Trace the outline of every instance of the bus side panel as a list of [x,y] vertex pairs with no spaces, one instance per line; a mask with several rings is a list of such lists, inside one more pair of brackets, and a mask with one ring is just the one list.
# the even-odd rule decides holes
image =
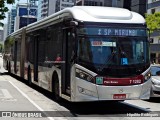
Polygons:
[[24,67],[24,79],[27,80],[28,78],[28,64],[25,60]]
[[140,99],[149,99],[150,97],[150,93],[151,95],[150,90],[151,92],[151,87],[152,83],[151,82],[151,77],[150,80],[149,80],[145,83],[144,83],[142,87],[142,91],[140,97]]
[[[3,56],[3,67],[6,71],[7,69],[7,61]],[[4,54],[4,56],[5,56],[5,55]]]
[[91,83],[78,78],[75,79],[76,84],[75,95],[73,101],[98,101],[98,95],[96,85]]
[[14,61],[10,61],[10,70],[12,71],[9,71],[13,74],[15,74],[14,71]]
[[14,74],[14,44],[12,44],[11,47],[10,62],[10,73]]

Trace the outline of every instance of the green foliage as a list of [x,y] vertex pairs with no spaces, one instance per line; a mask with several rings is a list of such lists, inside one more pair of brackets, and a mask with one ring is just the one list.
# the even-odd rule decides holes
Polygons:
[[[6,16],[5,17],[5,12],[8,12],[9,9],[5,6],[6,4],[4,3],[11,4],[12,4],[16,1],[14,0],[0,0],[0,20],[3,20]],[[3,26],[3,23],[0,22],[0,26]]]
[[15,2],[15,0],[7,0],[7,4],[11,4]]
[[3,50],[3,44],[0,43],[0,54]]
[[10,52],[10,48],[14,43],[14,38],[12,37],[7,37],[7,40],[6,38],[4,49],[5,47],[5,51],[9,53]]
[[153,32],[155,30],[160,30],[160,12],[156,12],[153,14],[148,14],[144,15],[146,16],[146,22],[147,26],[150,30],[150,32]]

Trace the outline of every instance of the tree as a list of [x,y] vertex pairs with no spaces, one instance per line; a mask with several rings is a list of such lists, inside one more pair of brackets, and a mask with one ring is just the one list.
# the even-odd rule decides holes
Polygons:
[[0,54],[3,50],[3,44],[0,43]]
[[5,41],[4,48],[3,48],[5,52],[6,53],[10,53],[11,51],[11,46],[13,46],[14,42],[14,38],[10,36],[8,37],[7,37]]
[[[14,0],[0,0],[0,20],[4,20],[2,19],[6,18],[5,13],[8,12],[9,8],[8,10],[8,6],[7,8],[5,3],[10,4],[12,4],[16,1]],[[3,23],[0,22],[0,26],[3,26]]]
[[145,17],[147,26],[148,27],[151,33],[156,30],[158,30],[159,32],[160,28],[160,12],[156,12],[153,14],[147,14],[145,15],[146,19]]

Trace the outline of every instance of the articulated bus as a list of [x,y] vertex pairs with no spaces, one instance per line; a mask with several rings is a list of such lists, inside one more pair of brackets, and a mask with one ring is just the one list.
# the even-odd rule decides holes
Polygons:
[[150,95],[151,82],[149,48],[149,44],[147,34],[147,29],[144,18],[137,13],[122,8],[85,6],[73,6],[75,7],[65,9],[39,21],[22,28],[8,36],[5,45],[4,68],[8,70],[9,73],[14,74],[28,81],[29,84],[34,84],[51,92],[53,92],[53,96],[58,100],[61,98],[74,102],[93,101],[104,101],[111,100],[116,101],[134,99],[149,99]]

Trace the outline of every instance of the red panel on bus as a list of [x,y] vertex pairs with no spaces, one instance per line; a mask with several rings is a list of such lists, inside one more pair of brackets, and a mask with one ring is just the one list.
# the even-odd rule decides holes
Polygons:
[[125,78],[114,78],[104,77],[103,80],[103,85],[116,86],[120,86],[135,85],[142,84],[144,81],[144,76],[143,75],[139,75],[135,77]]

